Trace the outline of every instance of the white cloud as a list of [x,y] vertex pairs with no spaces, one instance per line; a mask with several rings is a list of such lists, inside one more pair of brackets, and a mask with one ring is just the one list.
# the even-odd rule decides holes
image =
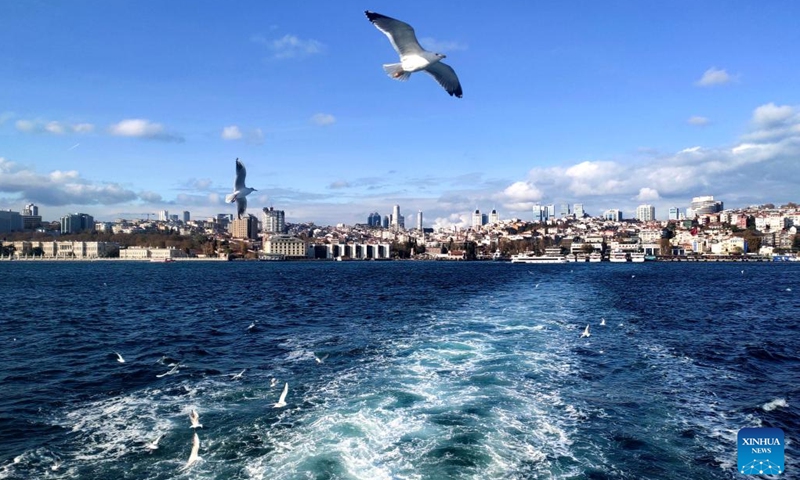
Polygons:
[[0,157],[0,170],[4,174],[0,176],[0,193],[16,195],[20,202],[28,201],[47,206],[80,205],[107,205],[135,201],[138,195],[116,183],[98,183],[83,179],[77,171],[53,171],[47,174],[40,174],[31,169],[25,168]]
[[686,122],[692,125],[701,126],[707,125],[711,122],[710,121],[707,117],[699,116],[691,116]]
[[317,40],[311,39],[302,39],[295,35],[287,34],[280,38],[270,40],[260,35],[253,36],[252,40],[257,43],[267,46],[273,53],[273,58],[278,59],[298,58],[321,53],[325,51],[325,45]]
[[224,127],[221,136],[222,139],[229,140],[235,140],[242,139],[243,135],[239,127],[234,125]]
[[434,218],[433,227],[436,231],[440,229],[446,230],[450,230],[457,228],[462,230],[471,227],[472,224],[470,215],[465,213],[454,213],[447,216]]
[[311,118],[311,122],[317,125],[322,126],[326,126],[334,124],[336,120],[334,116],[330,114],[320,113],[316,113]]
[[177,135],[167,133],[162,125],[157,123],[151,122],[145,119],[126,119],[110,126],[109,131],[112,135],[117,136],[129,137],[156,140],[178,142],[184,142],[183,138]]
[[710,67],[696,83],[699,86],[709,86],[720,85],[728,83],[733,79],[724,69],[718,69],[715,67]]
[[63,135],[69,133],[78,133],[80,134],[89,133],[93,130],[94,126],[88,123],[83,123],[73,124],[57,121],[47,121],[20,119],[15,122],[15,126],[18,131],[25,133]]
[[756,108],[753,114],[753,121],[757,126],[766,127],[774,126],[785,122],[794,116],[795,112],[793,107],[784,105],[782,106],[778,106],[773,103],[769,103]]
[[338,180],[333,182],[327,187],[330,189],[341,189],[348,188],[352,186],[348,181],[344,180]]
[[658,191],[647,187],[644,187],[640,189],[639,193],[636,197],[637,200],[642,201],[649,201],[661,199],[660,198]]

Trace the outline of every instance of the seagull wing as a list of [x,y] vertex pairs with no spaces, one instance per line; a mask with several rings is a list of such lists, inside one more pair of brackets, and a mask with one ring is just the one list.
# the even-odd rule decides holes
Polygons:
[[407,23],[370,11],[365,11],[366,16],[376,27],[388,37],[392,45],[400,56],[418,54],[425,51],[419,44],[415,35],[414,29]]
[[425,71],[431,75],[451,96],[455,96],[461,99],[463,93],[461,85],[455,72],[450,66],[441,62],[435,62],[427,67]]
[[188,468],[199,459],[199,454],[200,440],[196,432],[193,437],[193,443],[189,459],[183,468],[184,470]]
[[237,212],[238,218],[242,218],[247,208],[247,202],[246,197],[242,196],[243,197],[239,197],[236,199],[237,207]]
[[288,381],[285,385],[283,390],[279,399],[279,403],[283,404],[284,402],[285,404],[285,400],[288,393]]
[[238,158],[236,160],[236,175],[234,187],[234,191],[238,191],[245,188],[245,184],[246,170],[244,166]]

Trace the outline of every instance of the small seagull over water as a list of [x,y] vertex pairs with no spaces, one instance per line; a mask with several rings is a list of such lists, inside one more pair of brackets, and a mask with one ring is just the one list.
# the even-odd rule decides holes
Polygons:
[[151,451],[158,449],[158,444],[163,435],[160,435],[157,437],[152,441],[146,444],[144,448]]
[[600,324],[601,326],[605,326],[606,324],[606,322],[604,318],[601,318],[601,322]]
[[275,387],[277,384],[277,379],[273,377],[270,381],[270,387]]
[[246,169],[238,158],[236,160],[236,175],[233,192],[227,195],[225,201],[229,203],[237,202],[237,216],[240,220],[245,213],[247,206],[246,196],[257,189],[255,189],[245,186]]
[[277,403],[272,407],[274,408],[281,408],[287,405],[285,401],[288,391],[288,382],[286,382],[282,392]]
[[392,45],[400,57],[400,63],[388,64],[383,65],[384,70],[391,78],[402,81],[407,80],[413,72],[424,71],[429,74],[446,90],[449,95],[461,98],[463,94],[462,88],[454,70],[449,66],[441,62],[446,55],[425,50],[419,44],[413,28],[408,24],[390,17],[369,11],[365,11],[367,18],[383,33],[388,37]]
[[320,364],[325,362],[324,361],[329,357],[329,354],[327,354],[322,357],[320,357],[315,354],[315,361]]
[[191,451],[190,456],[187,462],[181,470],[186,470],[196,462],[200,460],[199,453],[200,442],[197,433],[194,433],[193,439],[193,443]]
[[199,415],[196,411],[196,410],[192,409],[189,416],[191,424],[191,428],[202,428],[202,424],[199,423]]
[[116,352],[113,353],[115,353],[117,357],[117,361],[120,363],[125,363],[125,360],[120,353]]
[[588,324],[585,329],[581,335],[580,338],[589,337],[590,335],[589,329],[590,331],[590,327]]
[[236,380],[241,379],[246,370],[247,369],[243,369],[242,371],[236,374],[231,375],[231,379],[234,380]]

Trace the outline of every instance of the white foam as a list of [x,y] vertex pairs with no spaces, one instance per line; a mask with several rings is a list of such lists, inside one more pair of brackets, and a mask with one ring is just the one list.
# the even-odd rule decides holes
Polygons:
[[768,411],[772,411],[778,408],[784,408],[788,407],[787,401],[783,398],[778,398],[766,403],[762,406],[763,410]]

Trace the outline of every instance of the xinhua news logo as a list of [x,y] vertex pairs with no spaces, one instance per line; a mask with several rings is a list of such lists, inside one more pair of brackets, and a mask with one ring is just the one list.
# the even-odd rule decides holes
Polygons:
[[784,473],[784,432],[778,428],[744,428],[739,430],[737,439],[738,449],[738,472],[747,475],[775,475]]

